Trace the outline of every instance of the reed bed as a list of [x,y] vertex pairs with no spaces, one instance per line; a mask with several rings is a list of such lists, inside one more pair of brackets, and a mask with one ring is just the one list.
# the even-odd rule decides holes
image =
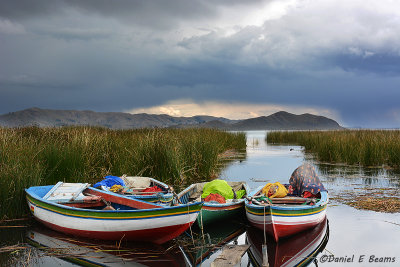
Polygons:
[[351,165],[374,166],[381,166],[383,165],[395,168],[400,168],[400,130],[337,130],[335,131],[278,131],[268,133],[266,139],[268,143],[276,143],[294,144],[304,146],[305,150],[314,154],[317,160],[324,162],[339,163],[343,163]]
[[26,207],[24,189],[34,185],[43,185],[54,184],[59,181],[72,182],[88,182],[93,184],[107,175],[137,175],[154,177],[177,188],[181,188],[194,181],[207,180],[217,175],[220,169],[221,159],[217,156],[229,149],[246,149],[246,137],[244,133],[231,133],[210,129],[150,129],[128,130],[114,130],[96,127],[73,127],[51,128],[25,127],[27,128],[0,128],[0,219],[20,217],[26,213]]
[[347,204],[358,209],[373,210],[373,211],[391,213],[396,213],[400,211],[400,199],[396,197],[383,197],[379,198],[369,197],[358,197],[352,201],[348,201]]

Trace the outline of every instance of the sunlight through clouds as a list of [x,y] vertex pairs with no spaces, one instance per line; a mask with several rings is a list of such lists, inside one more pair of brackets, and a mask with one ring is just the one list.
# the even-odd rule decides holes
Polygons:
[[234,103],[227,103],[212,101],[208,101],[197,103],[189,99],[178,100],[170,101],[162,105],[144,108],[132,109],[124,111],[133,114],[143,113],[154,114],[166,114],[172,116],[178,116],[189,117],[197,115],[207,115],[217,117],[222,117],[235,120],[236,119],[245,119],[271,115],[276,112],[285,111],[296,114],[302,114],[307,113],[324,116],[337,120],[340,119],[336,111],[318,107],[294,106],[290,106],[270,104],[260,104],[242,103],[238,102]]
[[398,110],[400,68],[400,1],[386,0],[235,0],[223,1],[201,0],[98,1],[94,0],[77,1],[51,0],[1,0],[0,5],[0,57],[4,63],[0,68],[0,114],[34,107],[54,109],[87,110],[110,112],[130,111],[169,114],[175,116],[188,116],[203,114],[233,118],[248,118],[266,115],[283,110],[296,114],[307,113],[323,115],[340,121],[342,125],[370,127],[400,127],[392,110]]

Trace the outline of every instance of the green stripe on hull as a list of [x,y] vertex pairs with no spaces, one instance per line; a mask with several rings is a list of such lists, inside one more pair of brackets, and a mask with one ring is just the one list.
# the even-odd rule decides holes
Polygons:
[[132,212],[128,211],[103,211],[81,210],[71,209],[65,208],[61,206],[56,205],[52,205],[34,198],[27,194],[27,200],[35,205],[48,210],[62,214],[70,216],[79,217],[98,218],[105,219],[123,219],[146,218],[162,216],[176,215],[194,212],[200,211],[202,204],[181,207],[168,210],[161,208],[156,210],[152,209],[148,209],[144,211],[136,210]]

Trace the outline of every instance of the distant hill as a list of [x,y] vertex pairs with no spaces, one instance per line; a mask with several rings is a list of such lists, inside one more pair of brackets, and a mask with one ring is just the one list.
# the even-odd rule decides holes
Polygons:
[[118,112],[101,112],[87,111],[65,110],[55,110],[34,108],[24,110],[0,115],[0,126],[12,127],[35,126],[44,127],[82,125],[101,126],[116,129],[143,128],[152,128],[156,127],[161,128],[177,126],[189,126],[196,125],[216,120],[229,124],[236,122],[228,119],[209,116],[177,117],[173,117],[165,114],[157,115],[143,113],[141,114],[133,114]]
[[243,120],[233,124],[230,126],[238,130],[315,130],[319,129],[328,130],[341,129],[342,127],[335,121],[326,117],[309,114],[296,115],[284,111],[280,111],[269,116],[265,116]]
[[87,111],[65,110],[55,110],[34,108],[24,110],[0,115],[0,126],[7,127],[21,127],[28,126],[53,127],[79,125],[101,126],[116,129],[149,128],[165,128],[169,127],[176,128],[199,127],[217,128],[227,130],[285,130],[326,129],[338,129],[342,128],[336,121],[322,116],[317,116],[309,114],[296,115],[283,111],[267,116],[242,120],[231,120],[220,117],[207,116],[177,117],[166,115],[144,114],[133,114],[118,112],[101,112]]

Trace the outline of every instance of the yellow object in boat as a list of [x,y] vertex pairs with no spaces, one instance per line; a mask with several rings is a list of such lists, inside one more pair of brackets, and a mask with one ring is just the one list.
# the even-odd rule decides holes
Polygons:
[[282,198],[286,196],[288,192],[284,185],[278,182],[274,183],[269,183],[264,186],[262,190],[262,193],[266,196],[270,198],[274,198],[274,197],[278,198]]

